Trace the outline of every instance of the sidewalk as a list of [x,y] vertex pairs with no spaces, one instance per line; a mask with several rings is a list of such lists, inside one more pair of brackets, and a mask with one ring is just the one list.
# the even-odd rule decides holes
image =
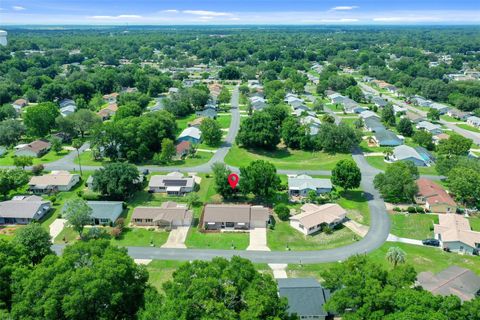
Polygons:
[[396,235],[389,234],[387,241],[392,242],[397,242],[409,244],[423,246],[423,244],[421,240],[411,239],[407,238],[403,238],[395,236]]

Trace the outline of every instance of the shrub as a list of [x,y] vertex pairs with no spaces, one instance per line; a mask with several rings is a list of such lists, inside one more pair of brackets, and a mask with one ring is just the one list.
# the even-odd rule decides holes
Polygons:
[[410,213],[415,213],[417,212],[415,207],[410,206],[407,208],[407,212]]
[[279,219],[283,221],[287,221],[289,219],[290,215],[290,211],[288,207],[286,205],[282,204],[279,204],[274,207],[274,212],[278,215]]
[[399,207],[395,207],[394,206],[393,211],[397,212],[401,212],[401,209]]
[[40,175],[43,171],[44,170],[44,166],[41,164],[37,164],[39,165],[34,165],[32,168],[32,173],[36,176]]
[[57,199],[55,195],[53,195],[49,197],[49,201],[53,204],[55,204],[55,203]]
[[82,198],[84,193],[83,190],[78,190],[77,192],[77,196],[81,198]]
[[327,225],[325,225],[322,229],[322,231],[326,233],[327,234],[331,234],[333,233],[333,229]]
[[113,238],[118,239],[122,233],[122,229],[117,226],[113,228],[110,232],[110,234]]

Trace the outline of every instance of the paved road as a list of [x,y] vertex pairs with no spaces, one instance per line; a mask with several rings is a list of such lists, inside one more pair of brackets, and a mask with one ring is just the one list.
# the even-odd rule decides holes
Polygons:
[[[373,185],[373,178],[379,171],[368,164],[360,150],[358,149],[353,153],[353,157],[362,172],[362,177],[361,186],[364,191],[367,198],[371,216],[371,223],[369,231],[365,237],[359,241],[349,245],[333,249],[314,251],[255,251],[233,250],[195,249],[173,249],[150,247],[127,247],[130,256],[135,259],[174,260],[186,261],[195,260],[210,260],[217,256],[229,258],[235,255],[247,258],[257,263],[302,263],[306,264],[332,262],[344,260],[353,255],[371,252],[381,246],[386,240],[389,234],[390,226],[390,221],[386,211],[385,204],[378,192]],[[60,254],[64,246],[60,245],[54,245],[53,249]]]
[[[442,120],[439,120],[440,123],[450,129],[467,138],[472,139],[475,144],[480,146],[480,133],[476,133],[471,131],[460,128],[453,123]],[[393,98],[387,95],[383,95],[384,98],[391,102],[406,108],[416,113],[426,117],[427,112],[418,109],[413,106],[408,104],[401,100]],[[363,91],[374,94],[379,95],[379,92],[373,88],[363,83],[359,82],[359,85]]]

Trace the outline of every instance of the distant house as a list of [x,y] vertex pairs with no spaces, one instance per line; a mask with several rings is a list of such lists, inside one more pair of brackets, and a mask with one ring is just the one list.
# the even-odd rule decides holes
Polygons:
[[393,132],[389,130],[385,129],[386,130],[379,130],[375,131],[373,138],[374,139],[376,144],[381,147],[395,147],[403,144],[403,139],[402,139]]
[[287,278],[283,279],[278,279],[278,293],[280,297],[288,298],[288,307],[287,312],[290,314],[295,314],[301,319],[315,319],[324,320],[331,315],[324,310],[324,305],[330,296],[330,290],[323,288],[314,278]]
[[215,108],[205,108],[204,110],[196,112],[196,116],[204,117],[205,118],[216,119],[217,117],[217,112]]
[[332,186],[330,179],[313,178],[310,176],[302,174],[303,175],[288,176],[288,190],[290,198],[300,197],[300,198],[308,196],[309,191],[315,191],[317,195],[325,193],[331,192],[333,187]]
[[39,221],[51,208],[51,202],[45,201],[40,197],[36,196],[15,196],[12,200],[0,202],[0,224],[27,224],[33,221]]
[[0,146],[0,157],[1,157],[7,153],[7,151],[6,147]]
[[374,96],[371,98],[371,102],[376,106],[380,108],[382,108],[388,105],[388,101],[378,96]]
[[76,110],[77,109],[76,105],[69,105],[59,109],[61,115],[64,117],[69,116],[67,115],[73,114]]
[[341,223],[345,220],[347,211],[340,206],[341,205],[331,203],[322,205],[317,205],[308,203],[301,206],[301,213],[290,217],[290,225],[305,235],[309,235],[319,231],[326,226],[332,228]]
[[445,140],[449,138],[450,136],[450,135],[443,133],[435,135],[432,138],[433,141],[435,145],[438,145],[441,140]]
[[266,102],[264,98],[259,96],[254,95],[249,99],[252,110],[256,111],[263,110],[266,106]]
[[366,119],[371,117],[375,117],[379,119],[381,119],[379,118],[381,117],[374,112],[369,110],[365,110],[367,111],[364,111],[360,113],[360,117],[363,119]]
[[191,149],[191,143],[188,141],[182,141],[176,145],[176,157],[179,159],[185,158],[189,153]]
[[133,212],[131,220],[134,225],[141,226],[173,227],[184,226],[190,226],[193,220],[193,213],[189,210],[185,204],[180,204],[173,202],[165,202],[159,207],[136,207]]
[[119,94],[115,92],[109,94],[107,94],[103,96],[104,101],[108,102],[109,104],[116,103],[118,98]]
[[399,114],[406,114],[407,111],[409,111],[405,108],[398,105],[393,105],[394,114],[396,115]]
[[118,110],[118,108],[117,104],[111,104],[106,107],[100,110],[97,114],[103,121],[110,119],[111,117],[115,115],[115,114]]
[[301,124],[307,126],[309,130],[310,135],[317,135],[321,125],[321,121],[315,116],[308,115],[300,119]]
[[48,142],[44,140],[36,140],[30,143],[18,145],[13,149],[15,149],[14,156],[18,156],[41,157],[46,154],[50,150],[51,146],[52,145]]
[[450,195],[439,185],[428,179],[424,178],[417,179],[418,192],[415,198],[416,203],[424,205],[429,211],[436,213],[455,213],[457,209],[457,205]]
[[435,238],[439,240],[442,248],[448,248],[450,251],[465,254],[477,254],[480,249],[480,232],[471,231],[469,220],[462,215],[451,213],[453,214],[445,214],[439,215],[439,224],[434,224],[434,232]]
[[341,103],[343,106],[344,111],[347,113],[354,113],[356,108],[360,107],[360,105],[355,101],[347,97],[343,99],[343,100]]
[[71,99],[64,99],[59,102],[59,107],[60,109],[64,108],[68,106],[75,106],[76,108],[76,102]]
[[425,117],[417,113],[411,112],[412,111],[407,111],[405,115],[405,117],[414,123],[417,123],[422,121],[425,120]]
[[305,114],[309,116],[316,117],[316,116],[315,112],[308,110],[309,111],[302,109],[299,108],[292,111],[292,115],[297,116],[295,117],[300,117]]
[[51,173],[40,176],[34,176],[30,179],[29,184],[29,190],[35,193],[47,193],[61,191],[68,191],[72,189],[80,180],[80,176],[77,174],[71,174],[67,171],[52,171]]
[[382,123],[379,118],[375,117],[370,117],[365,119],[364,120],[364,125],[365,129],[371,132],[384,131],[386,130],[385,126]]
[[184,177],[182,173],[178,172],[173,172],[166,175],[153,175],[150,179],[148,186],[149,192],[156,193],[166,193],[169,195],[177,195],[181,196],[193,191],[195,186],[195,181],[193,177]]
[[197,144],[200,142],[201,138],[201,130],[196,127],[189,127],[185,129],[181,132],[181,133],[177,139],[177,142],[188,141],[193,144]]
[[411,99],[415,105],[423,107],[429,107],[432,103],[432,101],[426,99],[420,96],[413,96],[415,97]]
[[417,166],[430,166],[433,162],[433,158],[425,149],[418,147],[414,148],[406,145],[401,145],[393,148],[393,154],[387,159],[393,162],[400,161],[409,161],[413,162]]
[[266,227],[270,217],[269,209],[262,206],[256,206],[236,204],[205,204],[202,220],[204,229],[209,230],[219,230],[223,229],[230,230],[249,230],[250,228],[261,227]]
[[[119,218],[123,211],[123,203],[120,201],[87,201],[87,205],[93,210],[91,215],[92,219],[91,224],[94,225],[113,225],[118,218]],[[63,207],[63,213],[66,209],[66,207]]]
[[426,131],[432,134],[433,135],[441,134],[443,131],[440,125],[437,125],[427,121],[420,121],[416,126],[417,129]]
[[447,115],[451,117],[459,120],[466,121],[467,119],[470,115],[470,113],[458,110],[459,109],[453,109],[453,108],[448,110]]
[[472,116],[471,116],[467,118],[467,124],[474,127],[479,128],[480,128],[480,117]]
[[477,297],[480,291],[480,277],[468,269],[455,266],[451,266],[436,274],[429,272],[422,272],[418,274],[416,284],[419,286],[435,295],[447,296],[454,295],[458,297],[463,301],[469,301]]
[[333,93],[332,93],[327,96],[332,104],[338,104],[342,102],[342,101],[346,98],[339,93],[335,92]]
[[28,101],[25,99],[16,99],[12,104],[12,106],[16,111],[18,113],[20,112],[22,108],[28,105]]
[[438,111],[441,115],[445,114],[449,111],[449,107],[443,104],[437,103],[432,103],[429,107]]

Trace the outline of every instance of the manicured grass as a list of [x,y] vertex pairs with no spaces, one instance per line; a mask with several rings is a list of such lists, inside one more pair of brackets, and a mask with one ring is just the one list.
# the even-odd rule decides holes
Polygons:
[[[60,159],[67,155],[70,152],[66,150],[63,150],[57,154],[55,151],[51,151],[39,158],[33,158],[33,165],[47,163],[55,161]],[[9,151],[8,153],[1,157],[0,158],[0,166],[13,166],[14,164],[14,153],[13,151]]]
[[180,261],[168,260],[154,260],[147,265],[146,268],[149,274],[149,278],[148,282],[160,292],[163,292],[163,284],[168,281],[172,279],[173,273],[180,266],[185,262]]
[[355,120],[356,121],[358,120],[354,118],[342,118],[341,121],[341,123],[344,123],[352,127],[354,127]]
[[8,226],[0,226],[0,240],[4,240],[11,241],[14,237],[16,232],[24,226],[13,226],[12,227]]
[[[185,167],[196,166],[205,163],[209,161],[213,155],[211,152],[197,151],[194,157],[188,157],[183,160],[175,160],[167,164],[162,165],[160,166]],[[110,162],[107,158],[102,161],[93,160],[91,151],[84,151],[80,156],[80,160],[82,165],[87,166],[101,166]],[[142,163],[141,165],[152,165],[154,164],[148,163]],[[74,163],[78,164],[78,159],[76,156]]]
[[286,148],[281,148],[274,151],[254,150],[249,150],[233,145],[225,159],[225,162],[230,165],[239,167],[248,165],[251,162],[255,160],[265,160],[273,163],[277,169],[320,170],[332,170],[337,162],[343,159],[351,159],[351,154],[335,154],[333,155],[322,152],[310,152],[298,150],[290,150]]
[[370,225],[370,213],[367,200],[362,190],[349,190],[341,193],[341,198],[337,200],[338,204],[348,211],[347,217],[359,223],[366,225]]
[[367,140],[362,140],[360,144],[361,145],[359,145],[363,152],[367,153],[380,152],[384,153],[383,152],[391,148],[386,147],[370,146],[369,145]]
[[276,218],[276,224],[274,230],[268,229],[267,234],[267,245],[271,250],[286,251],[288,246],[292,251],[319,250],[340,247],[355,242],[353,232],[346,228],[335,230],[332,234],[328,234],[321,232],[312,235],[306,236],[290,226],[289,222],[284,222]]
[[231,118],[231,114],[227,114],[225,115],[221,114],[219,115],[218,115],[216,120],[219,124],[221,128],[229,128],[230,126]]
[[420,240],[433,237],[433,224],[438,222],[438,216],[429,214],[410,214],[397,213],[389,215],[392,223],[391,230],[390,232],[394,235],[405,238],[408,238]]
[[185,243],[188,248],[198,248],[221,249],[232,249],[232,244],[234,249],[240,250],[244,250],[248,247],[249,243],[249,234],[245,232],[227,232],[209,233],[205,233],[199,232],[197,227],[191,227],[188,233]]
[[442,115],[440,116],[441,120],[443,120],[449,122],[461,122],[461,120],[456,119],[447,115]]
[[474,127],[467,124],[463,124],[464,123],[460,124],[456,124],[457,127],[470,131],[478,133],[480,133],[480,129]]
[[193,121],[196,117],[196,116],[197,115],[193,114],[186,117],[176,119],[177,129],[177,134],[181,133],[183,130],[187,128],[189,122]]
[[471,228],[473,231],[477,231],[480,232],[480,216],[473,216],[475,217],[470,217],[469,220]]
[[154,246],[159,247],[165,243],[170,233],[162,230],[157,231],[149,230],[141,228],[125,228],[121,236],[117,239],[111,239],[111,243],[121,246],[150,246],[153,241]]
[[[390,164],[385,162],[383,156],[368,156],[370,157],[365,157],[365,158],[369,164],[375,168],[379,169],[384,171]],[[419,171],[420,174],[429,175],[439,175],[435,168],[434,164],[433,166],[427,167],[417,167]]]

